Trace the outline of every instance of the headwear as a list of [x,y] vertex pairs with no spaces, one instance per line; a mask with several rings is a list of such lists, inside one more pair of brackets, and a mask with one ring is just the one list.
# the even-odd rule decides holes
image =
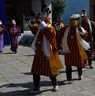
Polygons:
[[0,25],[2,25],[2,21],[0,19]]
[[16,25],[16,22],[13,18],[12,21],[11,21],[13,25]]
[[51,10],[47,7],[45,8],[44,8],[43,12],[41,14],[41,18],[44,20],[48,17],[51,12]]
[[39,12],[35,17],[35,19],[38,19],[39,21],[43,21],[48,17],[51,12],[51,10],[47,7],[45,7],[42,12]]
[[83,9],[81,10],[82,14],[81,15],[82,17],[87,15],[87,10],[85,9]]
[[78,22],[80,18],[80,14],[72,14],[70,18],[70,22],[69,23],[71,27],[75,27],[80,23]]
[[80,18],[80,14],[72,14],[70,18],[71,19],[79,19]]
[[86,9],[82,9],[81,12],[87,12],[87,10]]

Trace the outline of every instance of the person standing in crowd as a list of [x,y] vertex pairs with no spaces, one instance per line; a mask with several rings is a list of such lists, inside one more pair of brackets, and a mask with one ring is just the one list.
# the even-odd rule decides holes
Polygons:
[[31,72],[33,75],[34,93],[35,92],[39,92],[40,88],[40,76],[42,75],[50,77],[50,78],[52,82],[54,92],[55,91],[59,90],[58,89],[58,85],[56,77],[59,73],[59,69],[64,67],[63,66],[63,65],[60,60],[58,54],[56,46],[56,33],[54,28],[51,24],[50,21],[50,17],[48,16],[49,14],[48,15],[49,11],[48,13],[49,9],[47,12],[43,12],[46,14],[44,15],[43,13],[42,18],[39,24],[39,28],[38,25],[36,30],[36,26],[32,26],[34,27],[33,28],[35,27],[35,30],[32,30],[32,32],[35,31],[37,31],[33,33],[36,33],[34,40],[32,44],[32,48],[35,52],[35,54],[31,70]]
[[20,28],[16,26],[16,21],[13,19],[12,18],[10,29],[10,39],[11,47],[10,48],[12,52],[17,53],[18,43],[18,37],[20,32]]
[[62,42],[60,33],[62,32],[62,29],[64,26],[62,19],[59,15],[57,18],[57,23],[55,25],[56,32],[56,36],[57,46],[59,53],[63,53],[62,46]]
[[93,53],[95,59],[95,21],[92,21],[91,19],[92,30],[93,42]]
[[5,29],[4,24],[3,26],[1,19],[0,22],[0,53],[4,52],[3,51],[4,43],[3,35],[4,36]]
[[81,17],[81,26],[87,31],[87,35],[84,39],[89,43],[91,48],[88,50],[86,50],[86,51],[88,58],[88,64],[90,69],[94,68],[93,67],[92,64],[92,60],[93,46],[93,42],[92,29],[91,22],[87,15],[87,11],[88,10],[84,9],[80,12],[82,12]]
[[78,80],[81,80],[82,78],[82,67],[85,67],[87,64],[87,56],[85,51],[84,50],[84,49],[87,50],[90,48],[89,44],[80,36],[84,35],[84,36],[86,35],[86,31],[80,26],[80,15],[78,14],[72,14],[71,18],[70,16],[70,21],[68,25],[69,26],[64,27],[63,33],[62,36],[63,34],[62,41],[64,56],[65,60],[66,70],[67,83],[73,83],[71,82],[72,78],[72,66],[76,66],[78,71]]

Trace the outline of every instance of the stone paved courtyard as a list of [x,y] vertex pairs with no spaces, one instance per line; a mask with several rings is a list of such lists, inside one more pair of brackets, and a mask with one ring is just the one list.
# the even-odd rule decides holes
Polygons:
[[[49,78],[44,76],[41,77],[41,93],[39,94],[33,94],[29,91],[33,89],[33,84],[32,75],[30,74],[32,62],[33,61],[34,53],[31,49],[32,48],[28,47],[19,46],[17,54],[13,54],[9,49],[11,48],[9,46],[5,46],[4,51],[1,55],[0,53],[0,96],[95,96],[95,62],[93,59],[93,63],[94,69],[87,69],[87,70],[83,72],[84,77],[83,80],[79,81],[77,79],[77,73],[76,68],[73,68],[73,79],[72,84],[65,84],[64,86],[64,83],[66,79],[65,72],[65,68],[61,70],[60,69],[60,73],[57,79],[58,79],[59,88],[58,92],[53,92],[52,89],[52,85]],[[64,64],[64,56],[62,55],[60,55],[61,60]]]

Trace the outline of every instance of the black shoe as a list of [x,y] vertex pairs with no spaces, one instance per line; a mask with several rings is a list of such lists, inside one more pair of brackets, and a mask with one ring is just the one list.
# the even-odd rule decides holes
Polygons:
[[3,52],[1,51],[0,51],[1,54]]
[[35,85],[34,89],[29,91],[29,94],[39,94],[40,92],[40,88],[36,86]]
[[34,89],[32,90],[36,91],[40,91],[40,88],[38,86],[34,86]]

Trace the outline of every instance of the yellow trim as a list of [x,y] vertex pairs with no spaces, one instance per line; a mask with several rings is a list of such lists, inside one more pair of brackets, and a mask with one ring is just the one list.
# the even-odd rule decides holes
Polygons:
[[78,40],[77,40],[79,51],[80,55],[82,60],[84,60],[88,58],[85,51],[80,44]]

